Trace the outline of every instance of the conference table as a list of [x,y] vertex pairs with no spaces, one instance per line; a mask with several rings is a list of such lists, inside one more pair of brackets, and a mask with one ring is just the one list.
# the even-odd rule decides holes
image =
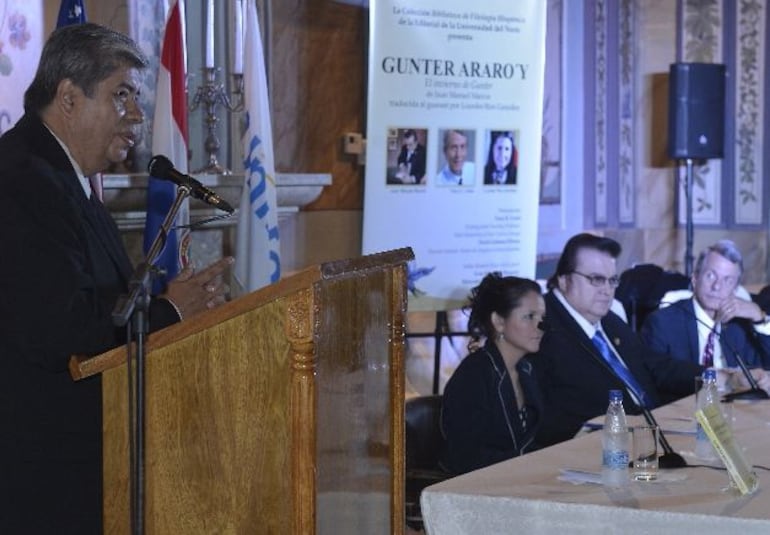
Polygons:
[[[656,409],[654,415],[674,451],[680,453],[688,463],[686,468],[660,470],[658,480],[653,482],[632,481],[624,488],[608,488],[598,483],[601,457],[601,432],[583,432],[571,440],[438,483],[425,489],[420,500],[426,535],[482,534],[487,535],[516,533],[539,534],[678,534],[690,532],[694,534],[770,534],[770,401],[735,401],[732,405],[732,424],[736,440],[757,473],[760,485],[754,493],[744,496],[729,487],[729,476],[719,462],[704,462],[694,456],[694,395]],[[629,417],[629,425],[643,425],[642,417]]]

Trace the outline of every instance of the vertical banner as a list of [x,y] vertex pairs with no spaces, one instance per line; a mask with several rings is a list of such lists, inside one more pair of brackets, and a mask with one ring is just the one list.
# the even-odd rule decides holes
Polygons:
[[539,0],[481,0],[471,3],[461,0],[371,0],[366,178],[364,209],[363,253],[411,246],[416,256],[409,269],[409,310],[445,310],[462,307],[470,290],[490,270],[534,278],[535,270],[540,168],[545,46],[546,2]]

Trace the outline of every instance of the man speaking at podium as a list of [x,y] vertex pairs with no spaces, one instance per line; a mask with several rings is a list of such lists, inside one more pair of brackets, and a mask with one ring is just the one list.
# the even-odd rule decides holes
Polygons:
[[[24,97],[25,116],[0,139],[0,239],[4,254],[0,266],[0,479],[0,534],[102,534],[102,508],[101,379],[97,376],[74,383],[68,372],[68,360],[72,354],[95,355],[125,343],[125,328],[113,326],[111,314],[119,296],[126,293],[133,269],[117,228],[101,201],[92,192],[88,178],[125,159],[140,134],[144,115],[138,104],[139,74],[148,62],[131,38],[95,24],[66,26],[55,31],[44,46],[37,72]],[[227,289],[220,277],[232,260],[227,258],[194,275],[189,268],[168,286],[165,294],[151,301],[149,316],[153,331],[223,303]]]

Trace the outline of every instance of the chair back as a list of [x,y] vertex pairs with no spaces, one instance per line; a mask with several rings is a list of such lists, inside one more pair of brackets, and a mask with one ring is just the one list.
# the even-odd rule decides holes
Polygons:
[[420,505],[420,494],[425,487],[439,482],[452,476],[441,468],[438,460],[444,445],[444,439],[440,423],[442,400],[442,395],[426,395],[407,399],[405,403],[405,506],[406,524],[414,530],[421,531],[423,527]]
[[442,400],[442,395],[426,395],[405,400],[405,418],[406,466],[407,473],[411,470],[441,470],[437,461],[444,444],[444,438],[441,431],[440,420]]
[[688,289],[690,280],[683,274],[676,272],[666,271],[661,267],[654,264],[639,264],[623,272],[620,277],[620,284],[615,292],[615,296],[623,305],[626,311],[629,324],[634,331],[638,331],[649,314],[657,309],[664,294],[673,290]]

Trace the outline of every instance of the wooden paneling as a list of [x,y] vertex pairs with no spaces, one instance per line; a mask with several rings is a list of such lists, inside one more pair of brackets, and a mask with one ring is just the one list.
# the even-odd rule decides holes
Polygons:
[[363,189],[363,169],[354,156],[342,154],[342,135],[347,132],[363,132],[366,103],[366,78],[368,10],[327,0],[283,0],[272,2],[271,78],[275,161],[277,172],[332,173],[333,184],[325,188],[320,198],[305,209],[362,209]]

